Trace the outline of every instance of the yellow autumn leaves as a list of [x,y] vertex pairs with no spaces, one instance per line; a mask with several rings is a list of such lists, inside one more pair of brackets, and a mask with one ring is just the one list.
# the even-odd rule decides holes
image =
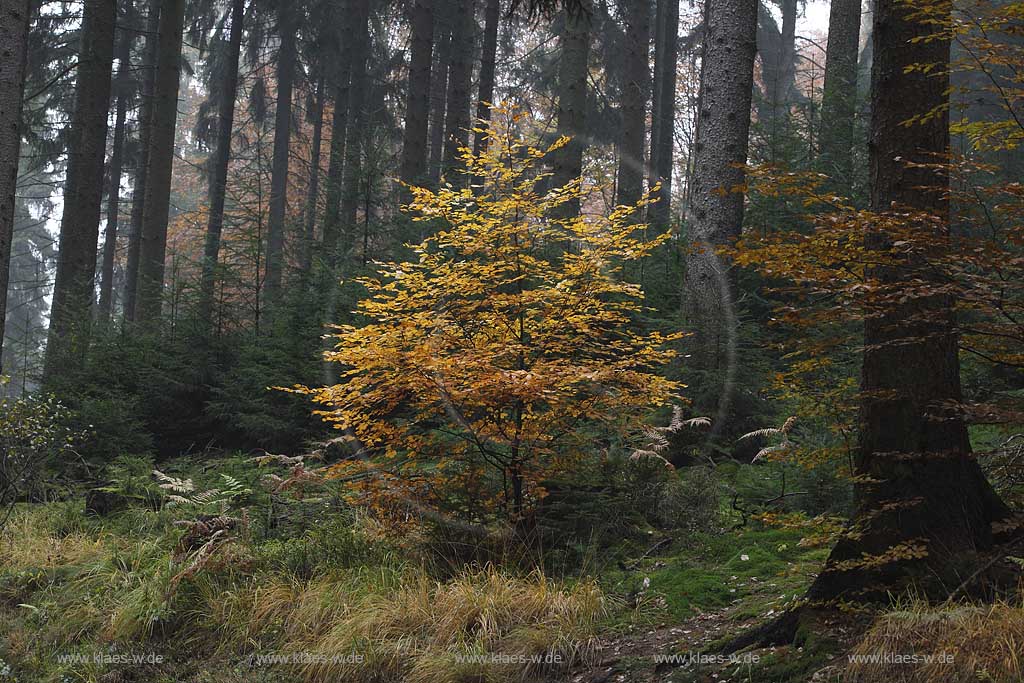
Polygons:
[[596,451],[593,440],[620,436],[638,427],[651,408],[668,403],[679,386],[656,371],[675,355],[668,346],[680,336],[641,330],[635,319],[643,309],[641,288],[622,279],[622,263],[645,257],[667,240],[667,233],[646,239],[635,221],[651,198],[603,214],[559,217],[558,207],[573,199],[587,200],[580,182],[548,190],[544,159],[565,144],[565,138],[544,149],[528,145],[515,132],[524,122],[516,112],[496,110],[485,153],[463,150],[462,161],[475,186],[465,189],[410,188],[412,198],[408,210],[416,221],[430,221],[433,235],[414,247],[415,261],[381,265],[378,277],[361,280],[368,293],[356,310],[368,324],[338,328],[336,347],[326,356],[344,368],[340,384],[309,390],[324,418],[352,431],[373,452],[420,462],[416,476],[451,477],[480,467],[505,483],[507,501],[517,509],[542,478]]

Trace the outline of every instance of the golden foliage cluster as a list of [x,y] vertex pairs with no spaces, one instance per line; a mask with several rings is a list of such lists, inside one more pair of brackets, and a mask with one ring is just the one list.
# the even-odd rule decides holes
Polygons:
[[668,233],[646,239],[635,218],[652,200],[648,194],[635,205],[617,207],[605,215],[565,216],[564,206],[584,196],[580,180],[549,190],[543,161],[567,143],[564,137],[545,149],[533,146],[516,134],[526,123],[518,112],[498,109],[487,132],[488,144],[479,156],[464,148],[460,159],[474,186],[465,189],[412,187],[408,212],[432,234],[412,248],[416,260],[379,265],[379,277],[360,280],[368,293],[357,305],[362,324],[336,327],[337,346],[325,356],[342,368],[340,383],[327,387],[292,389],[311,394],[323,418],[355,435],[374,463],[350,461],[333,468],[336,476],[356,476],[369,465],[374,475],[358,479],[380,495],[397,492],[400,497],[422,500],[456,480],[465,488],[487,471],[501,478],[499,498],[517,513],[543,494],[539,481],[594,451],[593,440],[637,430],[652,407],[668,404],[679,385],[656,372],[675,355],[667,345],[681,336],[641,330],[635,319],[643,309],[641,288],[622,277],[622,263],[643,258],[668,239]]

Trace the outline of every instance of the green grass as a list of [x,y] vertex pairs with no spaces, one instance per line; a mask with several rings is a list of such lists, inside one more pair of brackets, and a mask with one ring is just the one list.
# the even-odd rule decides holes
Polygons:
[[649,615],[652,621],[662,620],[666,615],[677,621],[684,620],[699,612],[735,605],[740,617],[761,615],[774,608],[777,612],[790,600],[799,595],[808,584],[811,572],[819,570],[828,550],[806,548],[799,545],[800,534],[794,531],[766,528],[751,524],[751,528],[717,533],[693,533],[677,539],[668,550],[659,556],[645,559],[635,571],[613,571],[604,576],[605,583],[624,593],[640,591],[644,577],[650,580],[649,593],[664,599],[664,611]]

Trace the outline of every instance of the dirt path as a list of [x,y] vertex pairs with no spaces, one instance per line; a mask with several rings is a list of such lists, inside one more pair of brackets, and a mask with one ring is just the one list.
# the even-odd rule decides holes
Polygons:
[[[734,618],[731,608],[700,613],[679,624],[650,626],[629,626],[627,632],[600,638],[597,666],[575,672],[570,679],[574,683],[663,683],[673,670],[680,667],[688,656],[696,657],[712,643],[729,634],[738,632],[753,624],[754,620],[740,621]],[[663,661],[669,657],[676,660]]]

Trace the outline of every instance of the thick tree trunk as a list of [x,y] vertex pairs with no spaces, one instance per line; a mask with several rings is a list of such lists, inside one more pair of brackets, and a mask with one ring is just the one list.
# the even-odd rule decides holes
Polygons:
[[644,151],[646,136],[646,114],[650,91],[649,46],[650,0],[627,0],[625,4],[626,40],[623,69],[625,75],[620,106],[622,125],[620,133],[619,158],[617,177],[617,203],[624,205],[635,204],[642,196],[645,172]]
[[272,308],[278,303],[282,281],[284,261],[284,238],[287,198],[290,144],[292,123],[292,99],[297,57],[296,30],[293,13],[285,6],[278,11],[278,28],[280,40],[276,72],[277,100],[275,114],[275,127],[267,235],[265,290],[265,299],[268,307]]
[[341,229],[340,220],[340,209],[343,186],[345,155],[345,146],[349,107],[349,96],[351,75],[352,45],[349,35],[351,16],[347,14],[339,21],[344,46],[339,57],[338,67],[332,72],[332,85],[334,104],[332,119],[328,167],[325,190],[325,209],[323,233],[323,249],[327,263],[333,269],[336,262],[339,238]]
[[[557,118],[557,128],[559,135],[571,137],[570,142],[555,153],[553,161],[552,186],[562,187],[581,177],[584,151],[587,147],[586,116],[588,90],[589,62],[592,2],[584,0],[580,10],[565,16],[564,29],[560,38],[561,48],[559,75],[559,96]],[[567,217],[579,214],[580,208],[578,198],[561,205],[559,214]]]
[[[4,340],[7,296],[16,199],[16,190],[21,141],[21,117],[26,65],[30,12],[29,0],[0,0],[0,359]],[[4,369],[0,360],[0,373]]]
[[411,48],[400,176],[405,183],[421,184],[426,180],[427,160],[427,149],[430,103],[431,69],[433,49],[434,15],[433,0],[413,0],[410,21],[412,33],[411,38]]
[[368,22],[369,10],[369,0],[353,0],[351,11],[352,25],[353,29],[350,34],[352,41],[351,81],[349,95],[349,111],[350,120],[346,136],[345,163],[340,217],[341,227],[349,238],[355,235],[357,210],[361,203],[360,185],[362,181],[362,143],[365,132],[364,125],[368,120],[366,113],[368,78],[368,63],[370,43]]
[[139,261],[139,272],[135,321],[149,325],[155,324],[160,318],[163,299],[163,286],[172,176],[174,157],[184,12],[185,0],[163,0],[159,25],[159,42],[153,101],[147,176]]
[[458,0],[452,37],[453,51],[449,73],[445,128],[444,161],[443,173],[448,183],[457,188],[465,186],[469,179],[460,170],[461,165],[458,159],[459,149],[468,146],[470,121],[471,95],[471,84],[473,67],[475,22],[475,0]]
[[726,425],[731,404],[732,377],[735,369],[736,325],[729,268],[716,256],[716,248],[729,243],[741,234],[744,211],[744,193],[740,190],[745,178],[743,167],[747,160],[757,23],[757,0],[718,0],[706,3],[705,30],[692,184],[689,201],[688,248],[684,284],[684,310],[695,336],[693,360],[694,369],[704,372],[704,391],[698,401],[698,410],[717,412],[715,423],[720,429]]
[[310,172],[307,190],[306,214],[300,266],[302,280],[307,282],[312,263],[312,253],[315,240],[315,229],[318,210],[322,140],[325,100],[325,83],[322,74],[317,80],[314,105],[313,120],[314,127],[310,163]]
[[[993,523],[1009,514],[986,480],[971,452],[966,426],[956,406],[961,400],[958,348],[952,302],[947,295],[928,293],[908,296],[866,320],[860,406],[860,434],[857,458],[857,510],[852,523],[857,532],[841,538],[808,595],[814,600],[883,600],[912,586],[916,595],[945,598],[958,589],[975,590],[967,583],[981,565],[977,553],[993,547]],[[942,221],[948,220],[948,175],[931,168],[910,168],[907,164],[932,164],[949,150],[947,98],[948,76],[941,65],[949,61],[950,42],[930,36],[940,27],[915,22],[899,0],[877,0],[874,21],[874,53],[870,157],[872,210],[883,213],[900,207],[937,214]],[[906,279],[908,272],[921,272],[918,265],[908,260],[905,266],[875,268],[871,275],[891,287]],[[868,248],[887,249],[892,243],[883,228],[868,235]],[[906,69],[921,63],[940,65],[927,75]],[[929,120],[905,127],[906,120],[928,111],[934,114]]]
[[651,185],[661,184],[661,189],[657,194],[659,201],[650,208],[650,221],[656,228],[663,229],[670,224],[672,178],[674,167],[675,100],[678,48],[679,0],[658,0],[656,31],[654,100],[652,110],[651,151],[650,155]]
[[859,43],[861,23],[861,0],[832,0],[830,11],[829,28],[821,119],[822,127],[820,138],[821,152],[818,168],[838,182],[848,187],[853,171],[852,151],[855,142],[854,137]]
[[69,138],[69,154],[57,267],[44,368],[44,384],[49,384],[60,374],[81,367],[87,349],[93,299],[97,242],[103,190],[103,177],[116,19],[116,2],[112,0],[85,0],[84,5],[74,111]]
[[216,271],[219,257],[224,218],[228,169],[230,158],[238,84],[240,52],[243,33],[245,0],[231,0],[231,25],[223,74],[226,81],[220,85],[218,108],[218,131],[215,149],[210,160],[208,187],[209,213],[205,241],[200,290],[200,318],[205,330],[209,331],[215,290]]
[[109,323],[112,307],[114,269],[118,237],[120,205],[120,189],[123,166],[123,155],[125,139],[127,104],[131,86],[130,65],[130,58],[133,36],[131,29],[134,13],[132,0],[127,0],[125,7],[125,25],[118,46],[118,68],[115,86],[116,90],[115,121],[111,158],[108,168],[108,191],[107,212],[102,261],[98,311],[98,319],[103,326]]
[[136,163],[133,184],[129,240],[127,248],[124,300],[124,317],[126,321],[135,321],[143,219],[148,171],[155,89],[158,47],[159,20],[162,0],[150,0],[146,28],[143,71],[138,114],[138,139],[139,155]]
[[[491,106],[494,102],[495,78],[498,32],[500,15],[500,0],[486,0],[481,63],[479,78],[476,119],[475,127],[480,127],[482,122],[489,122],[491,117]],[[486,136],[477,132],[474,137],[474,154],[479,155],[486,149]]]
[[440,7],[435,7],[435,42],[436,46],[432,68],[430,87],[430,103],[428,179],[434,187],[439,182],[442,165],[444,142],[446,103],[448,90],[449,68],[452,60],[453,44],[453,24],[456,20],[448,3],[442,3]]

